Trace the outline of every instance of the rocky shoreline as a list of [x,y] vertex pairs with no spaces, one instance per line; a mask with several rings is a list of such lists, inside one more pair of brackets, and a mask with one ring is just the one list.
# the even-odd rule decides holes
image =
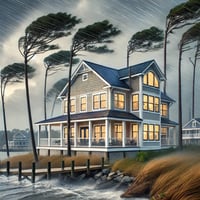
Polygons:
[[76,175],[72,177],[68,175],[63,175],[62,178],[63,178],[65,182],[72,183],[77,183],[86,182],[95,186],[95,189],[107,189],[111,188],[122,189],[126,190],[133,182],[135,179],[136,178],[125,175],[121,172],[120,171],[112,172],[111,169],[107,168],[106,168],[99,171],[90,172],[90,174],[85,173],[77,174]]

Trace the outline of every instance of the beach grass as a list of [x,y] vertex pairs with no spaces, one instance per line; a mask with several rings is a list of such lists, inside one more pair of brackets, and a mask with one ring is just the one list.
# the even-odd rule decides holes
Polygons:
[[156,158],[146,163],[142,169],[140,170],[133,183],[121,197],[142,197],[146,196],[153,200],[192,200],[199,200],[200,194],[200,173],[199,169],[200,165],[200,153],[180,152],[182,153],[174,153],[176,154]]

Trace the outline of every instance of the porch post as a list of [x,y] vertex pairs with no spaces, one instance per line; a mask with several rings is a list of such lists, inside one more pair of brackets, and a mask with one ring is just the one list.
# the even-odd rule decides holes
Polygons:
[[51,127],[49,123],[48,128],[48,146],[51,146]]
[[89,147],[91,147],[92,143],[92,124],[90,120],[89,122]]
[[143,146],[143,123],[139,124],[139,131],[138,142],[138,146],[141,147]]
[[126,123],[124,120],[122,123],[123,132],[122,135],[122,146],[125,147],[126,141]]
[[63,124],[60,124],[60,146],[63,146]]
[[41,125],[39,125],[38,127],[38,131],[37,138],[38,136],[37,140],[38,142],[37,141],[38,144],[36,145],[40,146],[40,135],[41,129]]
[[109,145],[109,129],[110,131],[109,125],[109,121],[107,118],[105,121],[105,147],[108,147]]
[[74,147],[78,146],[77,145],[77,141],[78,129],[77,122],[74,122]]

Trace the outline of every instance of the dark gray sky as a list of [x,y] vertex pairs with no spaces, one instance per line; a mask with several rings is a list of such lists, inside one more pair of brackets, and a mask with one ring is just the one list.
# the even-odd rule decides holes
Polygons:
[[[164,29],[165,25],[165,17],[173,7],[185,1],[186,0],[95,0],[8,0],[0,0],[0,52],[1,56],[0,63],[0,67],[2,68],[15,62],[24,62],[18,51],[17,44],[19,37],[23,36],[25,28],[34,20],[41,16],[49,13],[64,12],[70,13],[82,19],[83,23],[80,24],[79,27],[106,19],[122,30],[122,34],[115,39],[115,43],[110,46],[116,51],[112,54],[106,55],[99,55],[83,52],[79,59],[84,59],[104,65],[118,68],[126,65],[126,51],[127,43],[131,36],[138,31],[154,26]],[[7,87],[6,104],[6,108],[8,129],[18,128],[23,129],[28,128],[26,105],[24,89],[24,84],[18,85]],[[30,82],[30,90],[32,110],[33,120],[35,122],[43,119],[43,89],[44,75],[43,58],[54,52],[50,52],[42,55],[35,56],[29,64],[37,68],[37,74]],[[182,29],[169,37],[170,42],[168,46],[168,94],[177,101],[177,82],[178,50],[178,42],[183,31]],[[188,57],[194,54],[188,53],[183,59],[183,74],[184,116],[184,122],[188,120],[191,104],[191,65],[188,61]],[[131,56],[129,64],[133,64],[151,59],[155,59],[162,70],[163,64],[163,50],[155,52],[143,53],[136,53]],[[55,42],[60,44],[61,49],[68,50],[72,39],[68,37]],[[49,89],[59,79],[64,77],[65,73],[61,72],[53,76],[49,77]],[[172,107],[171,117],[177,121],[177,104]],[[59,105],[55,114],[58,115],[62,112]],[[2,124],[2,116],[0,116],[0,130],[3,129]],[[200,81],[197,79],[197,87],[200,88]],[[200,115],[198,106],[197,114]],[[199,90],[197,94],[199,95]]]

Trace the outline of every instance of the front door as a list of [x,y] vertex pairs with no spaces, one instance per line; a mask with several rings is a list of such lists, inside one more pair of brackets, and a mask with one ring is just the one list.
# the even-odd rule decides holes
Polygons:
[[88,145],[89,137],[89,128],[87,127],[81,127],[80,130],[80,144],[83,145]]

